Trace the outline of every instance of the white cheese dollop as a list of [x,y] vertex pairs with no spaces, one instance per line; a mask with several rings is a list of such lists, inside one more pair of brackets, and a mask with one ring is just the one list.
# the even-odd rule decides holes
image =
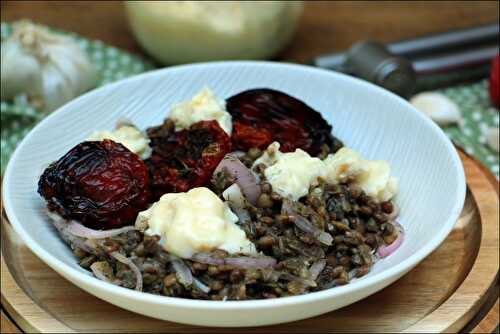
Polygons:
[[365,161],[367,167],[367,171],[361,174],[355,181],[366,194],[373,197],[382,202],[390,199],[397,193],[397,180],[393,177],[390,176],[390,165],[385,161]]
[[182,258],[189,258],[197,252],[209,252],[215,249],[221,249],[231,253],[239,253],[252,254],[257,253],[254,244],[246,238],[245,232],[236,225],[238,218],[222,200],[208,188],[198,187],[183,193],[168,193],[162,196],[159,201],[153,204],[148,210],[140,212],[136,221],[136,227],[148,235],[158,235],[162,238],[160,242],[167,251]]
[[329,154],[324,160],[326,171],[326,178],[327,182],[334,184],[347,181],[348,179],[352,179],[359,176],[363,173],[367,171],[367,167],[360,155],[356,151],[343,147],[334,154]]
[[134,126],[124,125],[119,127],[113,131],[97,131],[91,134],[87,140],[92,141],[101,141],[105,139],[109,139],[114,141],[123,145],[132,152],[140,156],[141,159],[147,159],[151,154],[151,148],[149,145],[150,140],[147,136]]
[[334,154],[329,154],[325,160],[312,157],[302,150],[298,149],[292,153],[283,153],[279,151],[280,146],[279,142],[273,142],[264,152],[261,157],[254,162],[252,169],[261,163],[267,167],[264,171],[264,175],[275,191],[282,196],[295,200],[307,195],[311,186],[320,177],[325,179],[328,183],[333,184],[349,181],[359,186],[368,195],[379,201],[386,201],[394,197],[398,190],[397,179],[390,175],[390,167],[388,163],[380,160],[374,161],[363,159],[358,152],[348,148],[342,148]]
[[333,184],[345,181],[350,179],[356,184],[368,195],[379,201],[386,201],[394,197],[398,190],[397,178],[390,176],[390,166],[387,161],[377,160],[364,160],[356,151],[344,147],[334,154],[330,154],[324,161],[326,172],[326,181]]
[[323,176],[324,172],[324,163],[318,158],[314,158],[304,151],[298,148],[295,152],[285,153],[279,152],[279,144],[275,142],[268,148],[264,154],[256,163],[262,163],[269,165],[264,172],[265,177],[272,186],[274,191],[284,197],[296,200],[308,194],[310,185],[316,181],[319,176]]
[[210,89],[204,88],[189,101],[182,102],[174,106],[171,111],[169,118],[173,120],[176,126],[176,130],[181,130],[190,127],[191,125],[200,121],[216,120],[224,131],[229,135],[231,135],[232,127],[232,119],[230,114],[226,110],[225,105],[225,101],[218,99]]

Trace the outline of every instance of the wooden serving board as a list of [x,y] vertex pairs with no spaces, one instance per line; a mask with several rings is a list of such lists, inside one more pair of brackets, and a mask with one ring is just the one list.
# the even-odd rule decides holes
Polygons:
[[[58,275],[31,253],[19,239],[6,219],[2,219],[1,272],[1,301],[5,310],[21,329],[28,332],[150,332],[187,333],[204,332],[219,333],[240,332],[265,333],[338,332],[453,332],[461,330],[474,316],[492,293],[498,293],[499,249],[499,232],[498,183],[475,161],[462,154],[469,189],[464,209],[454,229],[442,245],[413,270],[395,283],[370,297],[342,309],[317,317],[296,322],[267,327],[234,329],[228,328],[207,328],[184,325],[152,319],[119,308],[100,300],[78,288]],[[475,330],[488,330],[483,326],[489,326],[496,321],[494,315],[483,325]]]

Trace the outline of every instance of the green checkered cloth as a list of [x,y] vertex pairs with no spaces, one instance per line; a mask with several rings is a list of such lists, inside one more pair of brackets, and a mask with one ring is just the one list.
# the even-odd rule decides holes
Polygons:
[[[459,126],[449,126],[444,128],[445,133],[459,146],[487,166],[498,179],[499,175],[499,155],[486,145],[485,133],[488,127],[499,127],[499,115],[497,110],[492,107],[488,95],[487,80],[472,84],[459,86],[439,90],[458,104],[465,122]],[[99,86],[154,68],[153,64],[115,48],[105,45],[101,42],[86,39],[71,33],[65,33],[76,39],[83,49],[87,51],[92,61],[98,69],[100,76]],[[0,104],[1,120],[1,167],[2,175],[9,158],[16,146],[25,135],[29,132],[32,127],[46,115],[26,105],[18,105],[3,100]],[[11,32],[11,24],[1,23],[1,40],[7,38]]]
[[[72,33],[61,32],[75,39],[81,47],[88,53],[89,57],[99,73],[98,87],[154,68],[152,63],[139,57],[130,54],[113,47],[104,44],[100,41],[96,40],[89,40]],[[46,114],[25,104],[15,103],[8,101],[0,101],[1,130],[1,173],[3,174],[9,158],[17,145],[22,139]],[[11,24],[1,22],[1,41],[5,39],[12,33]]]
[[483,80],[477,83],[446,88],[439,91],[451,99],[459,106],[463,121],[460,125],[443,127],[443,130],[456,145],[463,148],[467,153],[480,161],[489,168],[494,175],[499,179],[499,154],[492,149],[487,144],[486,133],[489,128],[494,127],[499,128],[499,112],[491,104],[488,91],[488,80]]

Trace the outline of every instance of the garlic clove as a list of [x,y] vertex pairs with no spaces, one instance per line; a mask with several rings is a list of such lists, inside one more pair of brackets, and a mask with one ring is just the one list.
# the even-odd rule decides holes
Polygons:
[[414,96],[410,99],[410,103],[418,110],[426,115],[439,125],[446,125],[460,123],[462,118],[458,106],[454,102],[444,95],[436,92],[423,92]]
[[487,140],[488,145],[494,150],[497,152],[499,152],[499,128],[497,127],[495,128],[490,128],[488,129],[486,134]]

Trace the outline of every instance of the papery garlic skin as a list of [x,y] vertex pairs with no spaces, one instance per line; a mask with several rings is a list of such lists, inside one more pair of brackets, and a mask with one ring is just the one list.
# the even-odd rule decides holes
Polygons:
[[439,125],[443,126],[456,123],[460,123],[462,119],[458,106],[449,98],[442,94],[434,92],[422,92],[412,97],[409,102],[418,110],[430,118]]
[[[20,44],[11,40],[7,40],[1,44],[1,66],[0,70],[1,74],[1,83],[0,87],[2,100],[6,100],[14,98],[15,96],[24,92],[29,92],[36,91],[40,85],[40,74],[41,66],[37,59],[28,54]],[[10,64],[16,64],[14,66]]]
[[46,28],[27,21],[21,21],[13,24],[13,34],[1,44],[1,98],[8,100],[20,95],[26,95],[30,104],[45,111],[52,111],[84,92],[97,85],[97,73],[95,68],[91,63],[87,55],[73,39],[50,31]]
[[125,1],[125,7],[131,29],[140,44],[155,58],[164,64],[174,64],[227,59],[263,59],[271,57],[281,50],[291,40],[303,7],[302,1]]

